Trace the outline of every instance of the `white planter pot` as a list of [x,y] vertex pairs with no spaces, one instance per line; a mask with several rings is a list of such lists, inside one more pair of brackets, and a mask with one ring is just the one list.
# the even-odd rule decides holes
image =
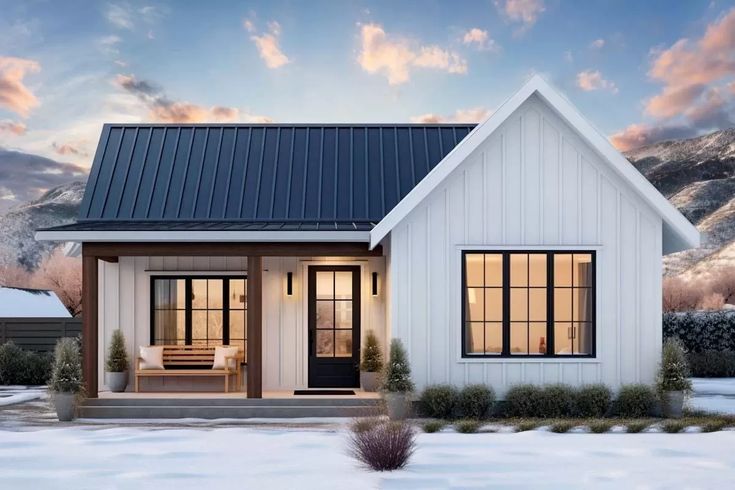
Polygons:
[[125,372],[107,372],[108,380],[108,385],[111,392],[124,392],[127,386],[128,382],[128,375],[127,371]]
[[370,372],[360,371],[360,382],[362,390],[369,392],[375,392],[378,390],[380,381],[380,373],[376,372]]
[[388,415],[391,420],[404,420],[411,414],[411,404],[410,395],[407,393],[401,393],[387,392],[383,394],[385,401]]
[[682,415],[685,395],[683,391],[671,391],[663,393],[663,409],[665,417],[680,418]]
[[53,393],[53,400],[59,421],[71,421],[74,419],[77,405],[77,395],[73,393],[62,393]]

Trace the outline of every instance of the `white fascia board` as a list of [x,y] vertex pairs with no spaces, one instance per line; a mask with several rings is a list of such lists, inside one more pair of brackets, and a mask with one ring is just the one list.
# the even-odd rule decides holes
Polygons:
[[369,242],[370,236],[369,231],[65,231],[37,231],[34,238],[38,241],[100,242],[365,242]]
[[370,234],[370,248],[375,247],[380,241],[442,182],[532,95],[537,94],[591,146],[599,155],[610,163],[612,168],[624,179],[632,185],[645,201],[649,203],[661,216],[665,223],[678,238],[677,243],[667,247],[671,252],[699,246],[700,238],[698,230],[641,174],[628,161],[594,126],[581,115],[567,99],[554,89],[540,75],[535,75],[517,92],[500,106],[501,107],[481,123],[467,136],[373,228]]

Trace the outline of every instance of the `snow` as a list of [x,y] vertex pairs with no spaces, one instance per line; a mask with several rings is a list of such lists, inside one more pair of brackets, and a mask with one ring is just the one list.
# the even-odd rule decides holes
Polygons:
[[352,490],[379,488],[393,489],[474,488],[711,488],[730,485],[735,478],[735,432],[719,432],[707,434],[561,434],[539,431],[510,434],[467,434],[445,433],[418,435],[418,448],[407,469],[390,473],[374,473],[361,468],[346,454],[346,431],[225,428],[210,430],[177,428],[160,430],[128,427],[98,430],[72,427],[24,432],[0,431],[0,488],[67,489],[117,488],[122,489],[164,488],[197,489],[221,483],[229,488],[308,489],[348,488]]
[[692,396],[688,401],[688,406],[693,409],[716,413],[735,414],[735,378],[692,378],[693,392]]
[[0,287],[0,317],[71,317],[69,312],[54,292],[45,290],[38,290],[7,287]]

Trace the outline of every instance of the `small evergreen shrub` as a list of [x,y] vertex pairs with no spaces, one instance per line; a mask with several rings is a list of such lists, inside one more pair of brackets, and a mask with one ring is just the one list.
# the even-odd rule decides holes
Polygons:
[[575,423],[571,421],[565,420],[557,421],[553,423],[550,427],[551,432],[558,433],[565,433],[575,427]]
[[650,386],[642,384],[631,384],[622,386],[619,392],[615,405],[615,409],[617,414],[622,417],[637,418],[650,416],[656,405],[657,395]]
[[687,425],[685,421],[681,420],[667,420],[662,423],[662,429],[667,433],[678,433],[685,429]]
[[70,393],[81,394],[83,390],[82,368],[79,341],[77,339],[69,338],[62,338],[57,341],[54,353],[54,359],[52,367],[51,375],[48,386],[51,392],[62,393]]
[[687,358],[692,376],[699,377],[735,377],[735,351],[725,351],[707,350],[700,352],[687,352]]
[[537,386],[528,384],[522,384],[510,387],[505,396],[505,414],[510,417],[538,417],[541,410],[541,388]]
[[631,421],[626,424],[627,433],[639,433],[641,432],[650,426],[650,422],[646,421]]
[[365,344],[363,348],[362,357],[361,370],[365,372],[380,372],[383,367],[383,354],[380,348],[378,340],[373,331],[371,329],[367,334]]
[[128,356],[125,345],[125,339],[121,330],[118,329],[113,332],[110,344],[106,366],[107,371],[113,373],[119,373],[127,371],[128,367]]
[[462,417],[481,420],[488,416],[495,401],[495,394],[492,388],[485,385],[478,384],[474,385],[467,385],[460,391],[457,401],[457,409]]
[[481,425],[479,421],[470,419],[463,419],[465,420],[460,420],[455,423],[454,427],[457,432],[466,434],[471,433],[477,433]]
[[692,387],[689,378],[689,369],[683,344],[678,338],[669,338],[664,343],[661,362],[657,376],[657,388],[660,393],[672,391],[677,391],[690,392]]
[[593,384],[580,387],[575,394],[576,414],[582,417],[603,417],[609,411],[612,400],[612,391],[606,386],[602,384]]
[[562,384],[555,384],[546,386],[541,390],[539,408],[539,412],[534,416],[547,418],[570,417],[574,415],[575,407],[575,391],[571,386]]
[[416,448],[415,435],[412,426],[404,422],[382,422],[367,430],[350,432],[349,443],[349,452],[355,459],[368,468],[377,471],[393,471],[405,467]]
[[422,393],[420,398],[420,402],[423,410],[426,415],[433,418],[448,419],[454,415],[456,405],[458,397],[458,393],[457,389],[450,385],[443,384],[441,385],[434,385],[426,387]]
[[446,425],[445,421],[437,420],[432,420],[424,423],[422,428],[425,433],[433,433],[441,431]]
[[415,388],[411,376],[410,365],[407,358],[407,354],[400,339],[393,339],[391,343],[389,361],[387,367],[385,380],[383,388],[389,392],[400,393],[411,392]]
[[603,420],[594,420],[589,423],[588,426],[591,432],[596,434],[605,433],[609,431],[613,425],[611,421],[602,419]]
[[0,346],[0,384],[5,385],[41,385],[46,384],[50,375],[52,358],[50,354],[36,352],[22,349],[12,342],[8,342]]

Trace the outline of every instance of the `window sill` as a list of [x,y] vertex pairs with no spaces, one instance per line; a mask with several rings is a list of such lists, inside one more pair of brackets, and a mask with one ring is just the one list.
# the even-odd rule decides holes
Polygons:
[[581,358],[565,357],[520,357],[516,358],[510,357],[503,357],[491,358],[487,357],[479,358],[460,358],[456,361],[461,364],[501,364],[505,363],[510,364],[517,364],[521,363],[532,364],[551,364],[555,363],[564,364],[601,364],[602,361],[598,358],[580,357]]

